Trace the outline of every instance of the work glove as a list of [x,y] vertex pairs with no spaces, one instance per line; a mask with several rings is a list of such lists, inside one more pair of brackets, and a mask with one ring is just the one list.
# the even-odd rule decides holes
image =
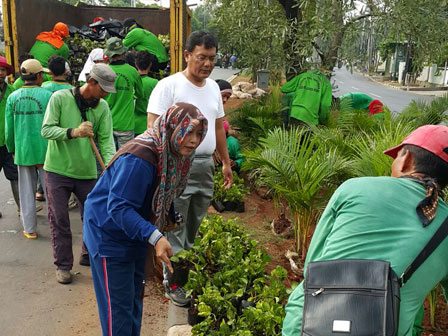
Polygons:
[[94,136],[93,131],[93,127],[91,122],[90,121],[86,121],[82,123],[81,123],[79,127],[72,129],[71,135],[73,138],[92,137]]

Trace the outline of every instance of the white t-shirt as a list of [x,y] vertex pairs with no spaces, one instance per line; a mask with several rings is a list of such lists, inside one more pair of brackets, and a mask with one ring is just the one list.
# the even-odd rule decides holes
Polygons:
[[218,84],[214,80],[207,78],[204,87],[198,87],[189,81],[182,72],[178,72],[158,82],[158,83],[152,92],[148,102],[147,112],[160,115],[168,110],[174,103],[183,102],[195,105],[208,120],[208,128],[206,136],[204,140],[196,150],[196,155],[212,155],[216,147],[215,120],[225,116],[221,95]]

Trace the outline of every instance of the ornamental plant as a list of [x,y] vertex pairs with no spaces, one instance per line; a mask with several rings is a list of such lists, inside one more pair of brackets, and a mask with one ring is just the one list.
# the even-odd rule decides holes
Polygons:
[[277,128],[269,132],[268,136],[260,139],[258,148],[254,150],[245,152],[246,162],[243,168],[250,171],[250,177],[260,186],[266,186],[271,190],[275,199],[279,202],[284,199],[289,205],[293,220],[296,243],[296,251],[300,253],[304,261],[311,236],[311,230],[317,222],[329,197],[340,182],[340,176],[346,176],[349,168],[348,159],[341,157],[335,149],[330,149],[321,142],[319,137],[315,136],[308,128],[294,127],[289,130],[282,128]]
[[216,170],[214,177],[214,188],[213,199],[214,201],[229,202],[242,202],[245,196],[249,193],[249,189],[244,184],[244,180],[238,176],[236,172],[233,172],[233,182],[232,187],[226,190],[223,186],[224,182],[223,174],[221,170]]
[[173,261],[190,268],[189,278],[185,287],[187,294],[192,296],[193,307],[203,320],[192,328],[193,335],[281,335],[281,328],[285,314],[283,306],[288,294],[283,282],[286,278],[287,273],[285,269],[279,266],[269,274],[265,273],[265,268],[271,259],[262,248],[241,229],[236,220],[225,220],[218,215],[204,219],[199,229],[199,235],[190,251],[181,251],[172,257]]

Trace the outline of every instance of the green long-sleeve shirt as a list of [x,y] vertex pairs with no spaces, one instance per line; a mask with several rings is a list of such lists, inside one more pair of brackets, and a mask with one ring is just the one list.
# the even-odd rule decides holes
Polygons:
[[[12,86],[5,83],[6,87],[6,91],[0,103],[0,147],[5,146],[5,121],[6,103],[9,96],[14,90]],[[1,89],[0,91],[0,96],[1,94]]]
[[144,96],[142,98],[136,99],[135,108],[134,118],[135,122],[135,126],[134,130],[135,134],[140,134],[144,132],[147,128],[147,111],[148,101],[151,94],[158,81],[157,79],[152,78],[147,75],[143,75],[141,76],[143,87],[143,92]]
[[48,82],[44,82],[41,87],[53,93],[60,90],[65,89],[71,89],[73,86],[67,82],[57,81],[46,81]]
[[123,45],[129,48],[134,48],[138,51],[145,50],[152,54],[156,56],[159,63],[168,62],[169,58],[165,48],[156,35],[147,30],[140,28],[135,28],[128,33],[123,41]]
[[332,89],[329,80],[323,75],[313,72],[307,72],[299,75],[284,84],[281,89],[284,94],[293,94],[293,97],[290,103],[290,117],[300,120],[307,123],[316,124],[325,124],[328,116],[329,109],[331,105],[332,95]]
[[[43,137],[49,140],[47,153],[45,161],[44,169],[51,172],[78,179],[93,179],[97,178],[97,172],[95,156],[92,147],[88,138],[67,139],[67,128],[76,128],[83,122],[80,111],[70,90],[61,90],[54,93],[51,98],[46,111],[41,132]],[[112,121],[108,105],[102,98],[97,107],[86,112],[87,120],[91,122],[93,126],[93,132],[98,141],[99,147],[103,160],[106,165],[111,159],[115,153],[115,148],[112,131]]]
[[241,150],[240,145],[238,141],[235,137],[229,136],[227,138],[227,146],[230,159],[236,162],[238,169],[240,169],[243,162],[244,162],[244,158],[241,154]]
[[14,164],[25,166],[39,165],[44,163],[47,147],[47,140],[41,137],[41,133],[42,123],[47,105],[52,93],[37,86],[29,86],[25,85],[20,89],[11,93],[7,100],[6,107],[5,128],[6,144],[8,151],[15,154]]
[[64,42],[61,48],[57,48],[49,43],[40,40],[36,40],[29,53],[36,59],[40,62],[42,66],[46,68],[48,65],[48,60],[51,56],[56,55],[63,57],[66,60],[68,60],[69,54],[69,48]]
[[[435,219],[429,226],[423,227],[415,210],[420,201],[425,197],[426,191],[422,186],[406,178],[380,177],[362,177],[348,180],[338,188],[330,200],[315,230],[307,255],[304,267],[310,262],[339,259],[373,259],[389,261],[396,274],[401,275],[430,239],[448,215],[448,205],[440,198]],[[416,271],[411,278],[401,289],[401,298],[398,336],[411,336],[415,319],[428,293],[440,282],[444,288],[446,298],[448,293],[448,240],[445,240]],[[301,336],[302,315],[304,295],[301,283],[291,295],[286,306],[286,315],[283,325],[283,336]]]
[[142,80],[136,69],[123,61],[118,61],[109,65],[117,75],[117,78],[115,84],[116,93],[111,93],[105,98],[108,104],[112,115],[114,131],[134,131],[134,97],[137,99],[145,97],[144,96]]

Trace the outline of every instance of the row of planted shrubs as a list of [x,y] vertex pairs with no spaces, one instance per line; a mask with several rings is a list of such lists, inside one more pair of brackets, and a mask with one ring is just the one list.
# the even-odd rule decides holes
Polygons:
[[235,220],[225,220],[219,216],[212,216],[205,219],[200,227],[198,236],[193,247],[190,251],[182,251],[171,258],[178,266],[190,269],[188,281],[185,288],[192,297],[193,307],[189,310],[192,315],[198,314],[199,319],[193,328],[193,335],[239,335],[243,336],[281,335],[281,328],[285,314],[284,307],[288,293],[284,283],[288,272],[279,266],[268,275],[265,270],[270,260],[269,256],[259,244],[248,236]]

